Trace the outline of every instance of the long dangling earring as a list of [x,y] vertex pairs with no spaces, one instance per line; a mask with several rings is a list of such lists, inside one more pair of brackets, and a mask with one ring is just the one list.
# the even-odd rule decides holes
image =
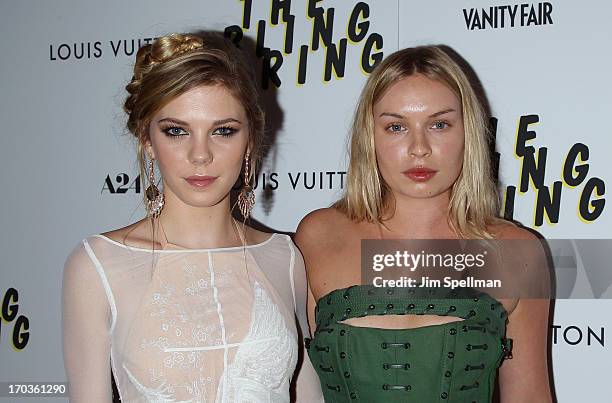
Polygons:
[[251,186],[249,181],[250,177],[250,155],[247,151],[245,158],[245,165],[243,183],[242,189],[238,195],[237,199],[237,203],[240,211],[242,215],[245,220],[249,216],[252,210],[255,203],[255,194]]
[[147,201],[146,205],[148,216],[154,219],[158,218],[159,215],[164,205],[164,195],[159,190],[156,185],[154,174],[154,167],[153,158],[149,158],[148,173],[148,177],[149,185],[146,189],[145,193]]

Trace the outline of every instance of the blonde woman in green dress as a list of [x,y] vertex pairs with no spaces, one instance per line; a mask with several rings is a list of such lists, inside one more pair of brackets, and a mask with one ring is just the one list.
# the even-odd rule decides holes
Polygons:
[[[497,196],[491,172],[485,108],[465,72],[443,47],[429,46],[401,50],[387,57],[369,77],[358,103],[352,128],[347,189],[344,197],[331,207],[312,212],[302,220],[295,239],[304,256],[309,282],[309,322],[314,332],[309,347],[309,355],[319,375],[326,402],[491,402],[498,379],[501,402],[552,402],[549,379],[547,336],[550,300],[523,298],[495,299],[488,295],[431,301],[413,298],[400,290],[362,285],[360,248],[362,239],[457,239],[530,240],[536,238],[530,232],[497,217]],[[539,257],[526,255],[521,270],[528,275],[537,272]]]

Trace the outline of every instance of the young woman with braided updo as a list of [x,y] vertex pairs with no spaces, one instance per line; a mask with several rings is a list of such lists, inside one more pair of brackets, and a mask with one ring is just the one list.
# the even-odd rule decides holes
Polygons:
[[[303,334],[308,334],[305,310],[307,285],[301,256],[288,236],[261,232],[233,219],[229,193],[241,175],[243,179],[237,205],[246,219],[254,202],[251,186],[254,171],[260,160],[264,118],[252,70],[234,44],[219,33],[205,33],[197,35],[169,35],[139,49],[124,108],[128,116],[127,128],[136,138],[142,177],[146,179],[145,202],[148,216],[126,227],[84,239],[69,256],[64,271],[63,305],[64,357],[72,402],[109,402],[112,398],[111,375],[122,402],[289,402]],[[321,389],[307,356],[295,383],[297,401],[321,402]]]

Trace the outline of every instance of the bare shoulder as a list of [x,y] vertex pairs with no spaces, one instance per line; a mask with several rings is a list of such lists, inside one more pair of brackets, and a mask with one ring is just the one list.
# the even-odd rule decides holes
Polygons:
[[532,230],[518,225],[509,221],[504,220],[500,220],[493,224],[488,227],[489,232],[493,235],[495,239],[504,240],[534,240],[541,239],[541,236],[536,232]]
[[[146,218],[121,228],[102,233],[101,235],[119,243],[129,246],[141,248],[151,248],[153,242],[154,242],[152,229],[150,221]],[[156,242],[155,248],[161,248],[161,244],[158,242]]]
[[315,210],[305,216],[301,221],[296,231],[295,239],[297,244],[301,246],[305,244],[309,244],[313,242],[319,244],[325,244],[334,240],[341,233],[345,232],[344,229],[351,225],[350,220],[342,213],[332,207]]
[[526,263],[537,261],[539,265],[544,258],[543,253],[544,253],[542,239],[544,238],[536,232],[508,221],[501,221],[489,227],[489,231],[491,232],[495,239],[502,242],[497,243],[505,252],[507,258],[512,256],[515,260],[519,258]]

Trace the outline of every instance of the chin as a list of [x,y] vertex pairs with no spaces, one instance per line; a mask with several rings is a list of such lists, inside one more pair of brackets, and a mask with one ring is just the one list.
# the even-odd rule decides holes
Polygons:
[[178,192],[170,191],[183,203],[192,207],[200,207],[202,208],[215,206],[221,202],[226,198],[229,197],[229,193],[230,189],[225,189],[224,186],[214,186],[219,184],[214,184],[205,188],[197,189],[192,188],[188,183],[186,188],[181,187]]
[[407,198],[420,199],[427,199],[434,198],[440,196],[444,194],[450,194],[451,188],[444,188],[442,189],[438,187],[423,185],[419,185],[421,186],[400,189],[397,193]]
[[201,198],[190,197],[180,198],[182,202],[189,206],[194,207],[201,208],[212,207],[218,204],[224,200],[227,195],[219,195],[213,196],[211,195],[206,197],[199,197]]

